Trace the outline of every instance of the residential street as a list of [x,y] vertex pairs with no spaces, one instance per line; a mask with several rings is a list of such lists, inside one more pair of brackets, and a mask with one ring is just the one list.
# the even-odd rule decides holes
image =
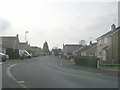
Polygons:
[[[63,60],[56,57],[50,56],[43,56],[39,57],[33,58],[29,60],[21,61],[16,66],[15,62],[14,65],[12,68],[8,68],[14,63],[11,63],[7,62],[3,64],[3,88],[40,88],[117,88],[118,86],[118,81],[117,77],[108,76],[98,73],[94,73],[80,70],[69,67],[64,65],[64,61]],[[17,61],[16,63],[18,63]],[[10,76],[11,75],[13,76]]]

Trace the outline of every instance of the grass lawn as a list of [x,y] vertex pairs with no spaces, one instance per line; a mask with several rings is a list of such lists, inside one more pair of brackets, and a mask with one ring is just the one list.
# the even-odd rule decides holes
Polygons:
[[119,70],[120,72],[120,65],[100,65],[100,69],[109,70],[113,70],[118,71]]
[[8,61],[13,62],[18,62],[22,60],[19,59],[9,59],[5,60],[7,61],[10,62]]

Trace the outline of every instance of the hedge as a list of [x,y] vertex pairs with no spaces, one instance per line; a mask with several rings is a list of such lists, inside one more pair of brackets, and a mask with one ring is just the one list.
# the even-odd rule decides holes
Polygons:
[[84,56],[75,56],[74,59],[76,64],[79,65],[91,67],[97,68],[97,61],[100,60],[96,57],[92,57]]
[[19,59],[19,50],[11,48],[7,48],[6,50],[6,54],[10,56],[8,57],[11,59]]

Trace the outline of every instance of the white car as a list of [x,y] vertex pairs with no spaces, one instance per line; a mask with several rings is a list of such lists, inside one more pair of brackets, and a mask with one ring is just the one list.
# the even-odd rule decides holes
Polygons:
[[32,57],[31,54],[28,54],[30,53],[25,50],[19,50],[19,54],[21,59],[30,58]]

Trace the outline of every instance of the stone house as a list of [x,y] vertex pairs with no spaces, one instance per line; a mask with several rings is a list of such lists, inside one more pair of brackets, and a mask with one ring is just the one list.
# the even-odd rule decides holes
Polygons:
[[81,56],[96,56],[97,50],[97,43],[92,43],[88,46],[87,47],[87,48],[81,51]]
[[18,49],[19,51],[19,39],[18,34],[15,36],[0,36],[0,38],[2,41],[1,45],[2,43],[1,47],[2,45],[2,52],[5,53],[6,53],[6,49],[9,48]]
[[73,52],[73,55],[75,55],[78,56],[76,55],[81,56],[96,56],[97,48],[97,43],[92,43],[91,41],[90,45],[85,45],[81,47]]
[[112,37],[112,32],[113,34],[116,30],[114,23],[111,27],[111,30],[108,32],[104,34],[96,39],[97,41],[97,57],[100,58],[100,63],[105,64],[114,64],[112,54],[112,50],[113,52],[112,47],[112,42],[113,44],[112,40],[113,42]]
[[25,50],[29,52],[31,51],[31,48],[29,44],[28,46],[28,42],[20,42],[19,45],[19,49],[21,50]]
[[64,45],[63,46],[63,54],[65,55],[72,54],[75,50],[79,49],[82,45],[76,44],[66,44]]
[[82,51],[89,49],[88,48],[88,46],[86,45],[84,46],[82,46],[73,52],[72,54],[76,56],[82,56]]
[[31,46],[32,55],[34,56],[38,56],[42,53],[42,49],[36,46]]

